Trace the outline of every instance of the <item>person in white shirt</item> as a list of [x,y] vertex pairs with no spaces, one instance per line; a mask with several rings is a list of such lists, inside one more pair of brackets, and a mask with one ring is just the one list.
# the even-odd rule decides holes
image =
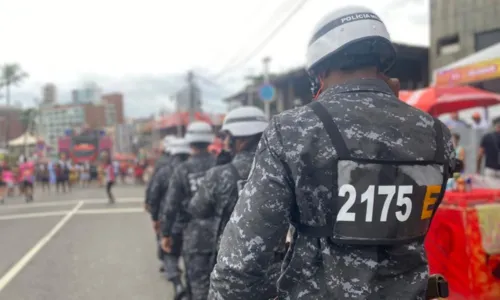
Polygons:
[[444,122],[446,126],[450,129],[464,128],[468,128],[470,127],[466,122],[459,118],[458,112],[454,112],[450,114],[450,119]]
[[472,125],[471,123],[472,128],[477,129],[488,129],[489,127],[489,126],[486,120],[482,118],[481,114],[478,112],[474,112],[472,116]]

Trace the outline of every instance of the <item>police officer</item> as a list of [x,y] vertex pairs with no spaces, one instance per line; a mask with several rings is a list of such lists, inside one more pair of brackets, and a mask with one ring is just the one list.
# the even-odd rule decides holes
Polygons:
[[[159,240],[160,236],[160,213],[168,187],[169,180],[176,166],[188,159],[191,150],[185,139],[175,139],[170,141],[169,150],[171,156],[168,163],[163,165],[156,173],[152,179],[150,192],[151,202],[150,211],[154,230]],[[170,253],[165,253],[161,247],[160,243],[158,243],[158,258],[163,261],[167,279],[173,283],[176,297],[180,299],[185,292],[180,279],[181,275],[179,268],[179,259],[182,246],[182,234],[172,234],[172,242],[173,246]]]
[[428,273],[423,242],[434,212],[441,201],[454,154],[449,131],[439,120],[398,100],[395,82],[383,75],[395,61],[396,55],[385,26],[378,16],[365,7],[348,7],[330,13],[318,23],[308,45],[307,68],[314,82],[314,94],[318,98],[310,104],[284,112],[273,118],[259,145],[250,175],[221,239],[217,262],[211,277],[210,299],[268,299],[277,288],[266,276],[274,247],[287,232],[290,222],[295,230],[277,283],[278,299],[424,299]]
[[163,140],[163,152],[156,162],[154,170],[146,189],[145,206],[146,211],[150,211],[150,198],[149,196],[151,185],[153,181],[152,179],[157,171],[164,165],[168,164],[170,155],[169,150],[169,143],[175,139],[175,137],[173,136],[165,136]]
[[262,133],[268,124],[265,114],[261,109],[254,107],[240,107],[229,112],[224,120],[222,127],[229,150],[233,157],[232,162],[227,163],[213,168],[208,171],[197,192],[191,201],[188,210],[194,220],[200,220],[200,222],[206,222],[210,229],[204,239],[206,243],[205,248],[210,250],[212,261],[207,261],[208,265],[203,268],[206,272],[204,281],[206,284],[204,294],[206,299],[209,288],[209,279],[215,260],[219,238],[230,216],[238,198],[238,194],[245,182],[248,176],[255,152]]
[[202,295],[206,289],[204,287],[206,284],[203,277],[206,271],[202,269],[210,258],[210,254],[211,248],[206,248],[205,237],[208,229],[204,221],[200,222],[198,220],[190,221],[190,216],[187,210],[189,202],[198,189],[199,184],[204,177],[206,172],[215,165],[215,158],[208,152],[208,146],[214,141],[214,135],[210,124],[203,122],[193,122],[187,127],[187,131],[185,137],[191,148],[191,156],[186,162],[182,163],[176,167],[170,180],[164,207],[161,226],[163,238],[162,239],[162,248],[167,252],[172,252],[174,247],[173,236],[182,233],[183,237],[182,255],[186,270],[188,290],[192,297],[192,300],[204,299]]

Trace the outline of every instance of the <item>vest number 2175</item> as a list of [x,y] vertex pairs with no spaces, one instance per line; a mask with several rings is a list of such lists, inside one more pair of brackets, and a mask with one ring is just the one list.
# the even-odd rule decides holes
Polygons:
[[[380,186],[370,185],[365,192],[361,194],[361,203],[366,203],[366,209],[365,222],[373,222],[375,194],[387,196],[383,204],[380,216],[380,222],[386,222],[391,204],[396,196],[396,204],[398,207],[405,208],[403,213],[401,209],[395,213],[395,215],[398,221],[403,222],[407,221],[411,214],[412,208],[412,203],[411,196],[413,192],[413,185],[403,185],[399,186],[391,185],[384,185]],[[338,213],[336,220],[346,222],[354,222],[356,218],[356,212],[349,211],[355,203],[357,197],[357,193],[355,187],[349,184],[344,184],[339,189],[339,196],[344,197],[348,196],[347,201],[343,204]]]

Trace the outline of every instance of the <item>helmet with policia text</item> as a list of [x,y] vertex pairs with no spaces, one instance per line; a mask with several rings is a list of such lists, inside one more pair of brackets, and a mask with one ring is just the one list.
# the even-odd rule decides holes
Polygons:
[[169,145],[169,151],[171,155],[184,154],[189,154],[191,153],[191,149],[189,146],[189,144],[185,138],[176,138],[172,140],[171,141]]
[[308,44],[306,59],[306,68],[311,78],[313,94],[317,96],[320,90],[321,83],[320,74],[331,70],[347,71],[366,66],[377,66],[380,72],[385,73],[392,67],[396,59],[396,51],[391,41],[386,27],[379,17],[369,9],[361,6],[349,6],[331,12],[322,18],[315,28]]
[[197,121],[188,125],[185,136],[186,141],[190,144],[197,143],[205,143],[209,144],[213,142],[215,136],[212,129],[212,126],[205,122]]
[[268,125],[268,122],[265,113],[260,109],[256,107],[250,106],[246,106],[237,108],[229,112],[224,119],[223,124],[221,130],[229,132],[233,137],[242,137],[255,135],[264,131]]
[[169,148],[170,143],[174,140],[176,139],[176,137],[171,135],[168,135],[164,137],[163,142],[163,151],[167,153],[170,153]]

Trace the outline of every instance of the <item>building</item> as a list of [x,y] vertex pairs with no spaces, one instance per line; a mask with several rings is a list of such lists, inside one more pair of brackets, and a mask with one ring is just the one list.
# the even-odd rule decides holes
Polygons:
[[102,90],[96,83],[92,82],[86,82],[81,88],[72,90],[71,94],[72,102],[76,104],[93,103],[99,103],[102,98]]
[[431,40],[430,57],[430,71],[434,70],[452,63],[460,59],[500,42],[500,1],[496,0],[435,0],[430,2],[430,36]]
[[[12,106],[0,106],[0,148],[6,148],[8,141],[16,138],[23,134],[26,129],[23,123],[22,118],[23,110],[20,108]],[[8,122],[9,126],[6,126]],[[8,129],[8,135],[6,134]]]
[[102,104],[106,105],[106,110],[107,126],[111,126],[117,124],[122,124],[125,122],[124,109],[124,103],[123,94],[119,93],[110,93],[102,95]]
[[[429,83],[428,56],[428,47],[413,46],[400,44],[395,44],[398,55],[396,63],[388,73],[389,77],[395,77],[400,79],[401,89],[411,90],[426,87]],[[276,101],[272,102],[270,106],[272,115],[297,106],[309,103],[312,99],[310,87],[310,82],[306,70],[302,67],[291,70],[285,74],[271,75],[270,80],[276,89]],[[228,105],[229,109],[243,105],[255,105],[263,108],[263,103],[258,98],[258,87],[263,83],[262,76],[255,78],[254,85],[224,100]]]
[[45,104],[52,104],[57,103],[57,88],[54,84],[50,83],[48,83],[42,87],[42,103]]

